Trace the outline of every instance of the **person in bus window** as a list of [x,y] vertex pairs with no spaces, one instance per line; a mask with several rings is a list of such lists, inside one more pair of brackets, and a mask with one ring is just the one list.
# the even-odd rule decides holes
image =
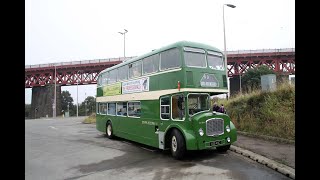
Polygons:
[[221,112],[219,111],[220,109],[221,108],[217,105],[216,101],[213,106],[212,111]]
[[178,108],[179,118],[182,120],[184,117],[184,99],[182,95],[178,97],[178,103],[177,101]]
[[221,106],[218,111],[222,113],[225,113],[225,109],[222,103]]

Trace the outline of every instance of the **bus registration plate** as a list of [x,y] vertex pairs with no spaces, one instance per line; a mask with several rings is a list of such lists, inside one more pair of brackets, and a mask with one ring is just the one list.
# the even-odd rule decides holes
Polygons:
[[210,142],[210,146],[217,146],[223,144],[223,141],[222,140],[218,140],[216,141]]

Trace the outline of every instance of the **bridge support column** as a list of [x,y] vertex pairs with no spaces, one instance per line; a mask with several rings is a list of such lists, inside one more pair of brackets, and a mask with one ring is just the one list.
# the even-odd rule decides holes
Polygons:
[[239,94],[240,88],[240,77],[239,75],[235,75],[231,78],[230,79],[230,97],[236,95],[238,92]]
[[[54,92],[54,85],[46,85],[48,86],[34,87],[32,89],[32,94],[31,109],[30,114],[31,112],[31,118],[33,119],[42,117],[46,117],[48,114],[48,117],[53,117],[53,112]],[[61,86],[57,84],[56,90],[57,106],[56,115],[59,116],[62,114],[61,111]]]

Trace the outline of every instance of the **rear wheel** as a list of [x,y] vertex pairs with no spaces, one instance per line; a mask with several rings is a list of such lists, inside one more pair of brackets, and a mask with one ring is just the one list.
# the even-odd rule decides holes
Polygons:
[[218,152],[225,152],[230,149],[230,145],[225,145],[227,146],[221,146],[216,148]]
[[184,138],[180,131],[176,129],[175,128],[172,132],[170,140],[171,148],[171,152],[172,156],[176,159],[181,159],[183,158],[186,151],[185,139]]
[[111,121],[108,121],[106,127],[106,134],[109,139],[110,139],[114,138],[112,125]]

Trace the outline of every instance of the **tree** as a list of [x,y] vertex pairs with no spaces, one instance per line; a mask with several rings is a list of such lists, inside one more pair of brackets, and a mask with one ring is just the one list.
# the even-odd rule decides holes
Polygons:
[[[62,98],[61,103],[61,107],[64,112],[67,112],[68,110],[68,104],[69,106],[69,112],[72,108],[73,110],[73,98],[72,98],[70,93],[68,92],[70,91],[65,90],[67,91],[62,91],[61,94]],[[70,115],[71,117],[71,112]]]
[[271,74],[275,74],[274,71],[267,66],[266,65],[262,65],[262,66],[257,67],[253,69],[249,69],[243,76],[242,79],[243,89],[248,92],[250,90],[261,89],[261,77],[262,75]]
[[95,112],[96,108],[96,101],[95,97],[91,96],[89,96],[80,104],[79,109],[79,116],[83,116],[87,115],[88,116]]

